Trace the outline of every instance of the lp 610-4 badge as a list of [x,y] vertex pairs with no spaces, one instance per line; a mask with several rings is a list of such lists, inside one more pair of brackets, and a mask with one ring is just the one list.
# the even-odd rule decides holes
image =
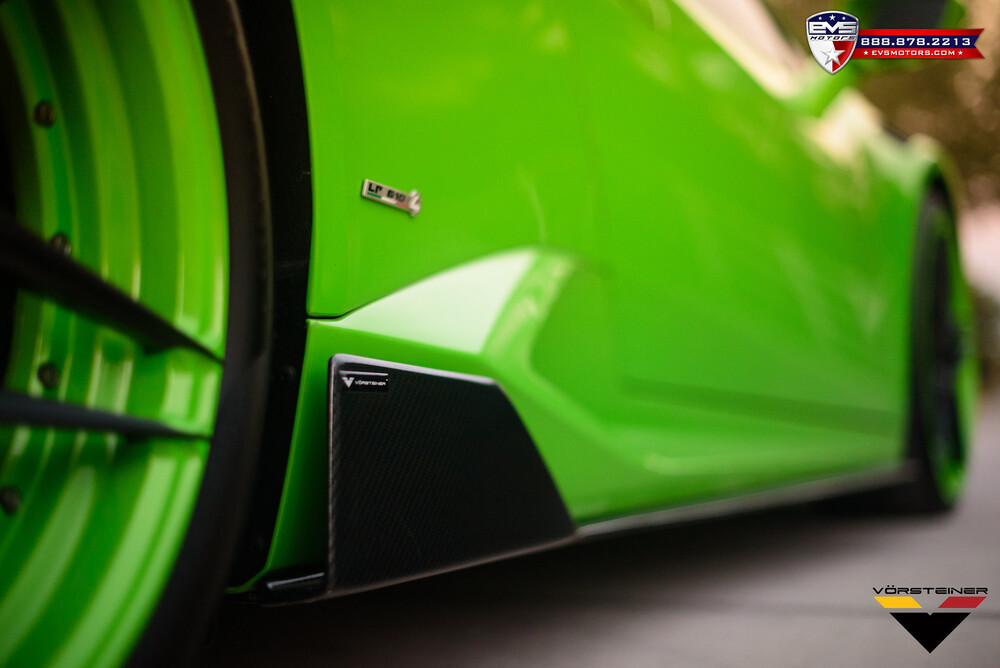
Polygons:
[[413,190],[408,193],[365,178],[362,189],[362,196],[408,212],[414,217],[421,211],[421,196],[417,190]]

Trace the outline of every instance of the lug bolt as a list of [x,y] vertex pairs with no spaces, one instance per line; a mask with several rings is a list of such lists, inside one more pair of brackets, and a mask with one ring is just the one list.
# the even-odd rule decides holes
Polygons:
[[60,380],[60,373],[55,364],[48,362],[43,364],[38,368],[37,377],[45,389],[51,390],[58,387]]
[[21,497],[20,492],[15,488],[10,486],[0,487],[0,506],[6,514],[11,515],[17,512],[21,505]]
[[69,256],[72,251],[72,246],[67,235],[61,232],[59,232],[52,236],[49,242],[50,246],[65,256]]
[[34,108],[33,116],[36,123],[44,127],[51,127],[56,122],[56,112],[54,106],[48,101],[42,100]]

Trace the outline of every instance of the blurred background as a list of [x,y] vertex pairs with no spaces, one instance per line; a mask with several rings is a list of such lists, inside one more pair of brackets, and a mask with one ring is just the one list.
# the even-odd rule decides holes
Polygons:
[[[1000,385],[1000,220],[1000,3],[995,0],[963,0],[966,12],[960,27],[985,28],[976,45],[985,58],[973,60],[915,60],[880,71],[876,68],[860,79],[860,86],[865,94],[884,114],[889,125],[904,134],[922,133],[933,137],[945,147],[957,168],[963,199],[960,203],[960,237],[967,275],[976,298],[979,346],[981,350],[983,386],[989,391]],[[834,7],[849,9],[844,3],[827,0],[765,0],[787,35],[798,42],[808,54],[803,18]],[[896,27],[861,24],[861,28]]]

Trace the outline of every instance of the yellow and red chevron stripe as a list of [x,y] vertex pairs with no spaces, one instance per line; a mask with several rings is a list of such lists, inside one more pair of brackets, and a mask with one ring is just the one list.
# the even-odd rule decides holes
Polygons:
[[[915,608],[919,609],[923,607],[911,596],[874,596],[874,599],[884,608],[888,609]],[[976,608],[987,597],[983,596],[950,596],[945,601],[940,604],[939,608],[956,608],[969,609]]]
[[901,608],[921,608],[922,606],[911,596],[874,596],[875,600],[884,608],[890,609]]

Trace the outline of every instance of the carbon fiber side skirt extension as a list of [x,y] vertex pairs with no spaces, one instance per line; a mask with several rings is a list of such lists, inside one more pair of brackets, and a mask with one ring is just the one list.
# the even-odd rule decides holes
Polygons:
[[269,582],[261,593],[263,603],[318,598],[368,589],[553,545],[573,538],[576,528],[535,445],[502,389],[491,379],[338,354],[331,359],[329,380],[328,509],[328,546],[326,572]]

